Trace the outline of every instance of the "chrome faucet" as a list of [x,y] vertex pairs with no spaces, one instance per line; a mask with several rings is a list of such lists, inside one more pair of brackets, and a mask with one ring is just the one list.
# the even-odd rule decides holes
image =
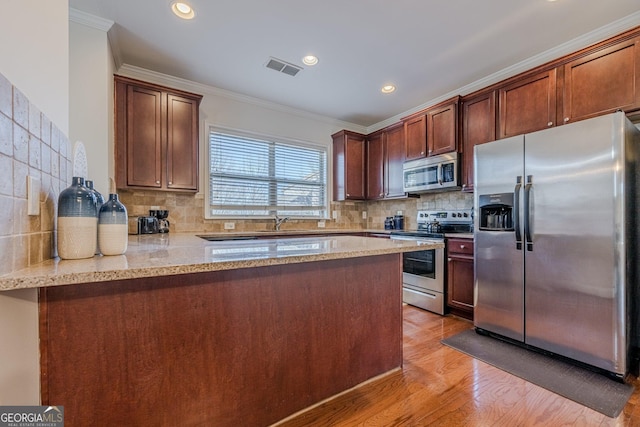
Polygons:
[[274,219],[275,223],[275,227],[274,230],[279,232],[281,224],[285,222],[290,218],[286,217],[281,218],[276,214]]

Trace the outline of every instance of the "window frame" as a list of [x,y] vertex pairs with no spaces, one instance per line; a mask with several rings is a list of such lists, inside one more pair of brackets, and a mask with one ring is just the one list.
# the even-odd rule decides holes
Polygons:
[[258,132],[237,129],[218,125],[211,123],[205,123],[205,158],[204,165],[205,173],[203,174],[204,182],[204,219],[227,219],[256,220],[273,219],[274,215],[213,215],[211,207],[210,184],[211,178],[210,174],[211,154],[210,134],[213,132],[223,133],[239,137],[261,140],[306,148],[323,150],[325,153],[325,185],[324,216],[286,216],[291,219],[317,221],[326,220],[330,219],[330,212],[332,196],[332,173],[330,161],[332,157],[331,144],[322,144]]

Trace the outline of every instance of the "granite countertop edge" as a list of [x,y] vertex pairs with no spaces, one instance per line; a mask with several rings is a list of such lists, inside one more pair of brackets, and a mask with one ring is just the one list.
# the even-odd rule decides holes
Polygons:
[[[0,277],[0,291],[114,281],[130,279],[166,276],[278,265],[398,253],[421,249],[430,249],[444,247],[441,243],[420,244],[410,241],[402,241],[355,236],[349,236],[346,231],[344,236],[298,236],[294,234],[273,238],[219,242],[209,242],[192,233],[174,233],[170,235],[148,235],[130,236],[128,250],[124,255],[114,256],[97,255],[91,258],[72,260],[50,259],[38,264]],[[290,253],[285,252],[288,247],[294,248]],[[284,254],[279,254],[279,248],[284,248]],[[299,253],[295,253],[297,248],[301,248]],[[356,230],[361,232],[370,230]]]

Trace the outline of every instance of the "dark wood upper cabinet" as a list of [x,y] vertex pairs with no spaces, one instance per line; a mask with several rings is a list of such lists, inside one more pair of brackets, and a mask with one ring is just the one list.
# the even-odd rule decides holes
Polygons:
[[427,121],[427,134],[428,156],[442,154],[452,152],[457,150],[458,129],[458,111],[459,97],[456,97],[428,110],[426,115]]
[[398,198],[407,196],[403,189],[403,164],[405,160],[405,143],[404,126],[397,124],[386,129],[384,133],[385,138],[386,158],[386,198]]
[[529,76],[508,84],[498,89],[499,93],[499,139],[532,132],[554,126],[556,118],[556,68]]
[[459,96],[440,103],[425,110],[403,118],[405,143],[405,160],[411,160],[424,157],[456,151],[458,134],[458,112]]
[[193,142],[198,140],[198,101],[193,99],[168,93],[167,100],[167,187],[171,189],[184,190],[198,190],[198,144]]
[[378,132],[368,136],[367,141],[367,187],[366,198],[372,200],[385,198],[385,145],[382,132]]
[[411,160],[427,156],[427,121],[426,114],[422,113],[420,114],[403,119],[405,139],[405,160]]
[[407,197],[407,195],[403,190],[403,165],[405,156],[404,133],[404,127],[401,122],[369,135],[367,142],[367,199],[372,200]]
[[564,65],[564,74],[562,114],[562,121],[566,123],[601,115],[621,109],[627,111],[640,108],[640,36],[576,59]]
[[366,197],[366,179],[365,175],[366,171],[366,138],[364,135],[349,131],[343,130],[332,135],[333,141],[333,201],[354,200],[364,200]]
[[[117,163],[117,167],[126,164],[126,174],[123,181],[118,182],[119,188],[140,187],[161,188],[162,140],[162,91],[131,85],[118,84],[115,90],[126,94],[123,115],[116,115],[118,137],[117,145],[123,148],[123,161]],[[120,119],[126,117],[125,122]]]
[[468,99],[462,100],[462,191],[472,192],[474,188],[474,146],[492,141],[496,139],[496,96],[495,90],[478,95],[473,95]]
[[181,191],[196,192],[198,188],[199,103],[203,96],[119,76],[115,76],[115,118],[116,184],[118,189],[148,189],[168,191]]

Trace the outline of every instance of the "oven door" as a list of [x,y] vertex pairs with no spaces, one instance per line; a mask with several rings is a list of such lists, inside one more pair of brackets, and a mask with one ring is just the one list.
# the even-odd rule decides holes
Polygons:
[[[422,250],[403,253],[403,302],[439,314],[444,315],[444,272],[445,267],[444,260],[444,248],[438,249]],[[442,242],[442,240],[434,239],[423,239],[412,236],[392,235],[391,238],[398,240],[425,240]]]
[[403,253],[403,286],[420,291],[432,291],[444,293],[444,249],[437,249],[425,250]]

